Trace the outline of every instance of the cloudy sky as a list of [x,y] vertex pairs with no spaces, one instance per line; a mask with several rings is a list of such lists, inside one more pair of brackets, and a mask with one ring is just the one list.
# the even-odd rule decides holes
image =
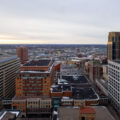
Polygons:
[[120,31],[120,0],[0,0],[0,44],[16,44],[20,43],[25,44],[23,43],[36,44],[91,44],[106,44],[107,40],[108,32],[113,31]]

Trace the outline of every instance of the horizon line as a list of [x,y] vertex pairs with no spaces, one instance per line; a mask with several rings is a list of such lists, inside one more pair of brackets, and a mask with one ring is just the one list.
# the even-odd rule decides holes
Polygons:
[[106,44],[73,44],[75,43],[71,44],[56,44],[58,43],[52,44],[33,44],[29,43],[23,44],[24,43],[20,44],[15,44],[17,43],[9,44],[1,44],[0,42],[0,45],[108,45]]

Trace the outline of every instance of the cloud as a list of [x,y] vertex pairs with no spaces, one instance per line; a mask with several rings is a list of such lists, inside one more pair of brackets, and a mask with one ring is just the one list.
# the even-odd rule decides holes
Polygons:
[[2,1],[4,0],[0,1],[0,35],[4,36],[5,37],[0,37],[0,43],[3,43],[2,39],[3,40],[9,43],[32,43],[33,39],[37,44],[45,43],[58,44],[56,43],[67,44],[74,43],[78,44],[82,43],[101,44],[106,44],[107,42],[107,36],[109,31],[119,31],[120,26],[119,21],[120,21],[120,17],[118,14],[120,10],[119,5],[120,2],[117,0],[62,0],[18,0],[20,1],[12,0],[8,0]]

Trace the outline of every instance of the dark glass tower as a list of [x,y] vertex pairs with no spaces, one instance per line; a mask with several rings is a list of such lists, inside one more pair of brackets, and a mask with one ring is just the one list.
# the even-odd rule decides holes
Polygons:
[[109,32],[108,39],[108,48],[107,46],[108,51],[107,52],[109,61],[110,60],[120,60],[120,32]]

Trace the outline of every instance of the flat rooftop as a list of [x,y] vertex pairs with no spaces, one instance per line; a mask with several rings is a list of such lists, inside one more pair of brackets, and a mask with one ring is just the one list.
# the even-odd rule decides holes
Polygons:
[[19,115],[20,111],[15,110],[17,111],[10,110],[12,111],[4,111],[0,112],[0,120],[6,120],[13,119]]
[[[66,108],[62,107],[64,108],[61,107],[59,108],[58,109],[58,116],[59,120],[79,120],[79,109],[77,108]],[[57,120],[57,119],[56,118],[56,120]]]
[[94,107],[96,113],[96,117],[95,120],[115,120],[115,119],[111,114],[106,107],[102,106],[98,106]]
[[13,56],[11,57],[7,57],[0,59],[0,64],[5,62],[17,59],[17,56]]
[[76,76],[62,76],[62,80],[60,80],[60,83],[64,82],[62,83],[69,83],[67,84],[72,83],[79,84],[83,83],[84,84],[88,83],[88,79],[83,75],[79,76],[75,75]]
[[58,85],[51,87],[52,92],[59,92],[68,91],[72,91],[72,87],[69,85]]
[[24,66],[48,66],[50,64],[51,60],[33,60],[23,65]]
[[93,88],[89,87],[85,88],[86,87],[82,88],[73,88],[72,91],[72,95],[73,99],[82,99],[80,100],[85,99],[89,99],[87,100],[92,99],[98,99],[98,96],[95,92]]
[[51,120],[51,118],[20,118],[17,120]]
[[53,87],[51,87],[51,93],[56,92],[57,93],[61,92],[66,91],[72,92],[72,97],[73,99],[84,100],[92,100],[99,99],[98,95],[97,94],[92,87],[73,87],[69,85],[57,85]]
[[120,60],[114,60],[112,61],[120,64]]
[[[57,118],[59,118],[59,120],[79,120],[79,108],[69,107],[70,108],[66,107],[59,107],[58,109],[58,113]],[[102,106],[98,106],[94,107],[91,108],[94,108],[96,115],[95,116],[95,120],[115,120],[115,119],[110,113],[106,107]],[[53,119],[56,120],[58,119]]]
[[21,100],[19,101],[23,100],[21,101],[32,100],[39,100],[37,99],[44,100],[51,100],[51,98],[42,96],[33,97],[35,96],[31,97],[33,98],[25,96],[21,97],[22,96],[18,97],[20,96],[13,96],[15,97],[11,100],[13,101],[17,100],[15,101],[19,100],[17,101]]

